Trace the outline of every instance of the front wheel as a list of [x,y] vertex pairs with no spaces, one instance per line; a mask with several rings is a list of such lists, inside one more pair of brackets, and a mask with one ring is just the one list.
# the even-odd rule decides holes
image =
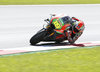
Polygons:
[[46,31],[47,30],[43,29],[41,30],[30,39],[30,41],[31,45],[35,45],[41,41],[42,41],[46,34]]

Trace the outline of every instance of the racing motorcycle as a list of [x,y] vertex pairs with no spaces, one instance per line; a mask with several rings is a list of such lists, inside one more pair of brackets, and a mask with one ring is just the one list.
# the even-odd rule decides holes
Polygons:
[[64,42],[62,41],[67,40],[67,38],[65,34],[65,30],[68,29],[69,29],[70,24],[64,24],[64,23],[61,18],[57,17],[55,17],[55,14],[52,14],[50,18],[51,19],[47,19],[43,20],[47,23],[46,27],[44,27],[35,34],[30,40],[31,45],[35,45],[40,42],[43,41],[53,41],[57,43]]

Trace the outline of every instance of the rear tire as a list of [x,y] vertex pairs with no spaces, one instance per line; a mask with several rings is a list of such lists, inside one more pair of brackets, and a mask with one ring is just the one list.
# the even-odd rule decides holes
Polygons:
[[35,45],[44,39],[44,38],[46,34],[46,30],[44,29],[41,30],[30,39],[30,43],[31,45]]

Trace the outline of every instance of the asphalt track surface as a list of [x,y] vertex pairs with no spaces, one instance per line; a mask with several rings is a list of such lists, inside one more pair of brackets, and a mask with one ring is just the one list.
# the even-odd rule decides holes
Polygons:
[[84,21],[85,25],[85,30],[83,34],[76,42],[83,42],[96,41],[100,41],[100,4],[95,4],[97,5],[25,5],[27,6],[23,5],[10,5],[6,6],[2,5],[0,7],[0,49],[14,48],[19,47],[26,47],[30,46],[30,45],[29,41],[32,36],[39,30],[42,28],[43,24],[45,24],[44,19],[49,18],[49,14],[65,14],[72,17],[73,16],[78,18]]

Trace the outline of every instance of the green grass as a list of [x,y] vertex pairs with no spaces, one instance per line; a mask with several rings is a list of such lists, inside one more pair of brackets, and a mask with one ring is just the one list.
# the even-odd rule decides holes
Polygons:
[[0,57],[0,72],[100,72],[100,47],[97,47],[93,48],[83,48],[69,49],[57,50],[46,52],[39,52],[31,54],[29,53],[22,55],[8,56]]
[[0,5],[26,5],[39,4],[100,4],[100,0],[0,0]]

